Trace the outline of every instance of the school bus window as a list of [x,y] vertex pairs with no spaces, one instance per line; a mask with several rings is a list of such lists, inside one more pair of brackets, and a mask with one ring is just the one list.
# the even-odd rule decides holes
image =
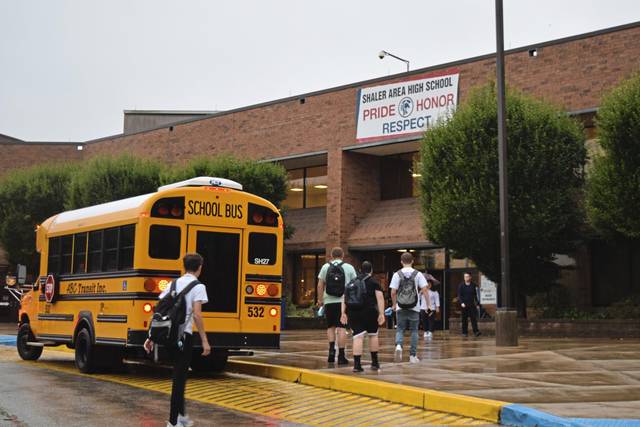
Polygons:
[[180,242],[181,232],[180,227],[159,225],[151,225],[149,236],[149,255],[151,258],[162,259],[170,259],[174,260],[179,258],[180,254]]
[[73,269],[73,273],[84,273],[86,265],[86,255],[87,233],[74,234],[74,246]]
[[259,265],[273,265],[276,263],[277,245],[277,237],[275,234],[259,233],[250,233],[249,238],[249,251],[248,260],[250,264]]
[[72,264],[73,246],[73,235],[61,237],[61,257],[60,274],[67,274],[71,273]]
[[89,233],[88,254],[88,272],[97,272],[101,271],[102,259],[102,250],[103,230],[95,231]]
[[49,241],[48,256],[48,260],[47,269],[49,273],[56,274],[59,272],[60,266],[60,250],[61,238],[58,237],[54,238],[50,238]]
[[119,258],[118,262],[120,270],[125,270],[133,268],[134,243],[135,225],[128,225],[120,228],[119,254]]
[[102,271],[113,271],[117,270],[118,242],[118,228],[104,229],[103,236],[104,241],[103,248]]

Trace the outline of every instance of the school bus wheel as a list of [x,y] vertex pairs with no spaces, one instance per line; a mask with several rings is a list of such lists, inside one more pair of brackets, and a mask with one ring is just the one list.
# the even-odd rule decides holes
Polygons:
[[191,368],[196,372],[220,372],[224,370],[226,366],[228,357],[228,350],[224,349],[213,349],[211,354],[205,358],[199,353],[192,356]]
[[83,373],[92,373],[96,371],[97,365],[97,361],[95,355],[95,350],[90,332],[86,327],[82,327],[78,332],[75,341],[75,364],[79,371]]
[[25,323],[20,326],[17,336],[17,341],[16,341],[18,353],[23,360],[37,360],[41,355],[43,351],[43,347],[30,346],[26,343],[35,341],[35,338],[32,332],[28,323]]

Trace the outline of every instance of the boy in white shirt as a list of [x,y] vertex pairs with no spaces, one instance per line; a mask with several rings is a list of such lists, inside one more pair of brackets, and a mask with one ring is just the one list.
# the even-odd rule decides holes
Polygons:
[[435,321],[435,316],[440,310],[440,304],[439,293],[432,288],[440,283],[440,282],[431,275],[425,272],[424,275],[427,282],[427,297],[421,296],[421,301],[420,305],[422,321],[423,321],[424,335],[424,339],[432,340]]

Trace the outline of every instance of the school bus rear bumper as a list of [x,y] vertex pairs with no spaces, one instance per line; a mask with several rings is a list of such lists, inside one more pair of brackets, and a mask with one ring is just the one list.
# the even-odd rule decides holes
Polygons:
[[[207,332],[207,338],[212,348],[237,349],[280,349],[280,334],[260,333],[235,333]],[[144,330],[129,330],[128,334],[127,345],[133,347],[138,346],[142,346],[148,335],[148,331]],[[194,336],[194,347],[201,347],[201,340],[197,332]]]

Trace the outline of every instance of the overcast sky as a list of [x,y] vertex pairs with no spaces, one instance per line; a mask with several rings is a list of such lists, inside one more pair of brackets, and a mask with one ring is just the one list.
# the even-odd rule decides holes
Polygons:
[[[410,60],[412,70],[495,51],[494,0],[342,1],[244,1],[87,0],[67,1],[41,0],[0,0],[0,132],[26,140],[83,141],[122,132],[123,109],[225,110],[405,71],[405,64],[390,58],[378,59],[381,48]],[[640,20],[640,0],[504,0],[506,49],[610,27]]]

